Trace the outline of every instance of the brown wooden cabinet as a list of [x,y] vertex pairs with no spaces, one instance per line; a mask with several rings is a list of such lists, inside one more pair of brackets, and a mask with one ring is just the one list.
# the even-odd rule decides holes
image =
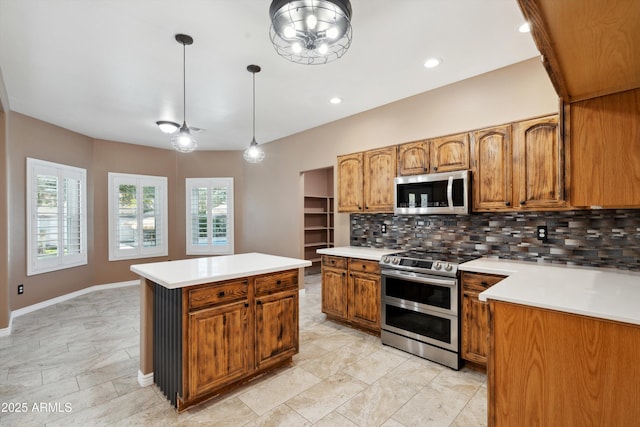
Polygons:
[[338,212],[365,212],[370,213],[393,212],[393,184],[396,172],[396,150],[394,146],[342,156],[338,156]]
[[469,169],[470,161],[470,142],[468,133],[459,134],[436,138],[431,140],[419,141],[402,144],[398,146],[398,175],[402,176],[463,170]]
[[461,309],[461,357],[475,366],[481,369],[486,369],[488,352],[489,323],[488,312],[488,304],[479,300],[479,294],[504,278],[504,276],[466,272],[463,271],[461,281],[461,292],[462,296]]
[[298,352],[299,341],[298,300],[298,270],[289,270],[227,281],[189,287],[182,289],[183,355],[182,395],[178,405],[178,410],[184,409],[263,372],[268,369],[287,362]]
[[364,206],[363,185],[363,153],[356,153],[337,157],[338,193],[338,212],[361,212]]
[[640,376],[640,325],[631,324],[498,301],[490,300],[490,344],[488,382],[488,426],[636,426],[640,417],[640,407],[637,403],[640,387],[638,380]]
[[563,209],[567,206],[564,188],[564,148],[559,130],[557,115],[553,115],[514,123],[510,125],[495,127],[474,132],[473,149],[473,169],[474,173],[473,192],[474,211],[495,211]]
[[330,319],[337,320],[379,334],[380,330],[380,274],[379,263],[375,261],[329,256],[324,255],[322,261],[322,310]]
[[475,131],[472,144],[473,150],[473,211],[498,210],[506,210],[512,208],[512,187],[513,183],[512,160],[511,127],[507,125]]

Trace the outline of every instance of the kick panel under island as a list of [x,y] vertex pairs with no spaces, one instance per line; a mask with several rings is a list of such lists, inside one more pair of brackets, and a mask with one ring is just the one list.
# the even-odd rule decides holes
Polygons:
[[137,377],[141,386],[156,384],[178,411],[182,410],[221,394],[270,370],[291,363],[293,355],[298,353],[299,333],[298,299],[299,269],[311,265],[310,261],[256,253],[242,254],[133,265],[131,270],[141,276],[140,351],[140,369]]

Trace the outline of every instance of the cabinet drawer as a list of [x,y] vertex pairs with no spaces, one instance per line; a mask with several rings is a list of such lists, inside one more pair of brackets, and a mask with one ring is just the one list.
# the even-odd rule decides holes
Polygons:
[[297,287],[298,283],[298,270],[291,270],[288,271],[270,274],[256,277],[255,282],[256,295],[260,295],[293,287]]
[[213,284],[188,290],[188,295],[189,309],[191,310],[213,305],[239,300],[247,298],[248,290],[248,280],[245,279]]
[[376,274],[380,273],[380,267],[378,261],[365,260],[359,259],[351,259],[350,262],[349,267],[351,271],[357,271],[369,273]]
[[323,255],[322,258],[322,264],[323,266],[336,268],[345,269],[347,268],[347,259],[342,257],[331,256]]
[[505,278],[505,276],[488,274],[473,273],[467,272],[462,272],[462,286],[464,290],[473,290],[481,292],[489,288],[493,285],[499,282]]

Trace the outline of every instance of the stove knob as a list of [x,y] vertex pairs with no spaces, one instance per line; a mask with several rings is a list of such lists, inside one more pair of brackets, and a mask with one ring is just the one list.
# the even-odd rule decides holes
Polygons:
[[392,260],[392,264],[397,265],[400,263],[400,259],[398,258],[393,258]]
[[385,263],[389,263],[390,259],[388,256],[384,256],[382,260],[384,264]]
[[451,271],[453,268],[453,266],[449,263],[447,263],[445,267],[446,272],[447,271]]
[[440,270],[442,267],[442,266],[441,262],[438,261],[433,264],[433,268],[436,270]]

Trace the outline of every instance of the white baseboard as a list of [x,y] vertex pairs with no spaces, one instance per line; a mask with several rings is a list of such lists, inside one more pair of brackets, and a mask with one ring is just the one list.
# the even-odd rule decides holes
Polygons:
[[129,286],[135,286],[140,284],[140,280],[131,280],[133,281],[119,282],[115,283],[91,286],[80,290],[44,301],[25,307],[12,311],[9,320],[9,326],[6,328],[0,329],[0,336],[9,336],[11,333],[11,328],[13,319],[20,316],[54,305],[58,303],[72,299],[89,293],[103,290],[119,288]]
[[146,387],[154,384],[154,373],[152,372],[147,374],[143,374],[139,369],[138,372],[137,376],[138,384],[142,387]]

